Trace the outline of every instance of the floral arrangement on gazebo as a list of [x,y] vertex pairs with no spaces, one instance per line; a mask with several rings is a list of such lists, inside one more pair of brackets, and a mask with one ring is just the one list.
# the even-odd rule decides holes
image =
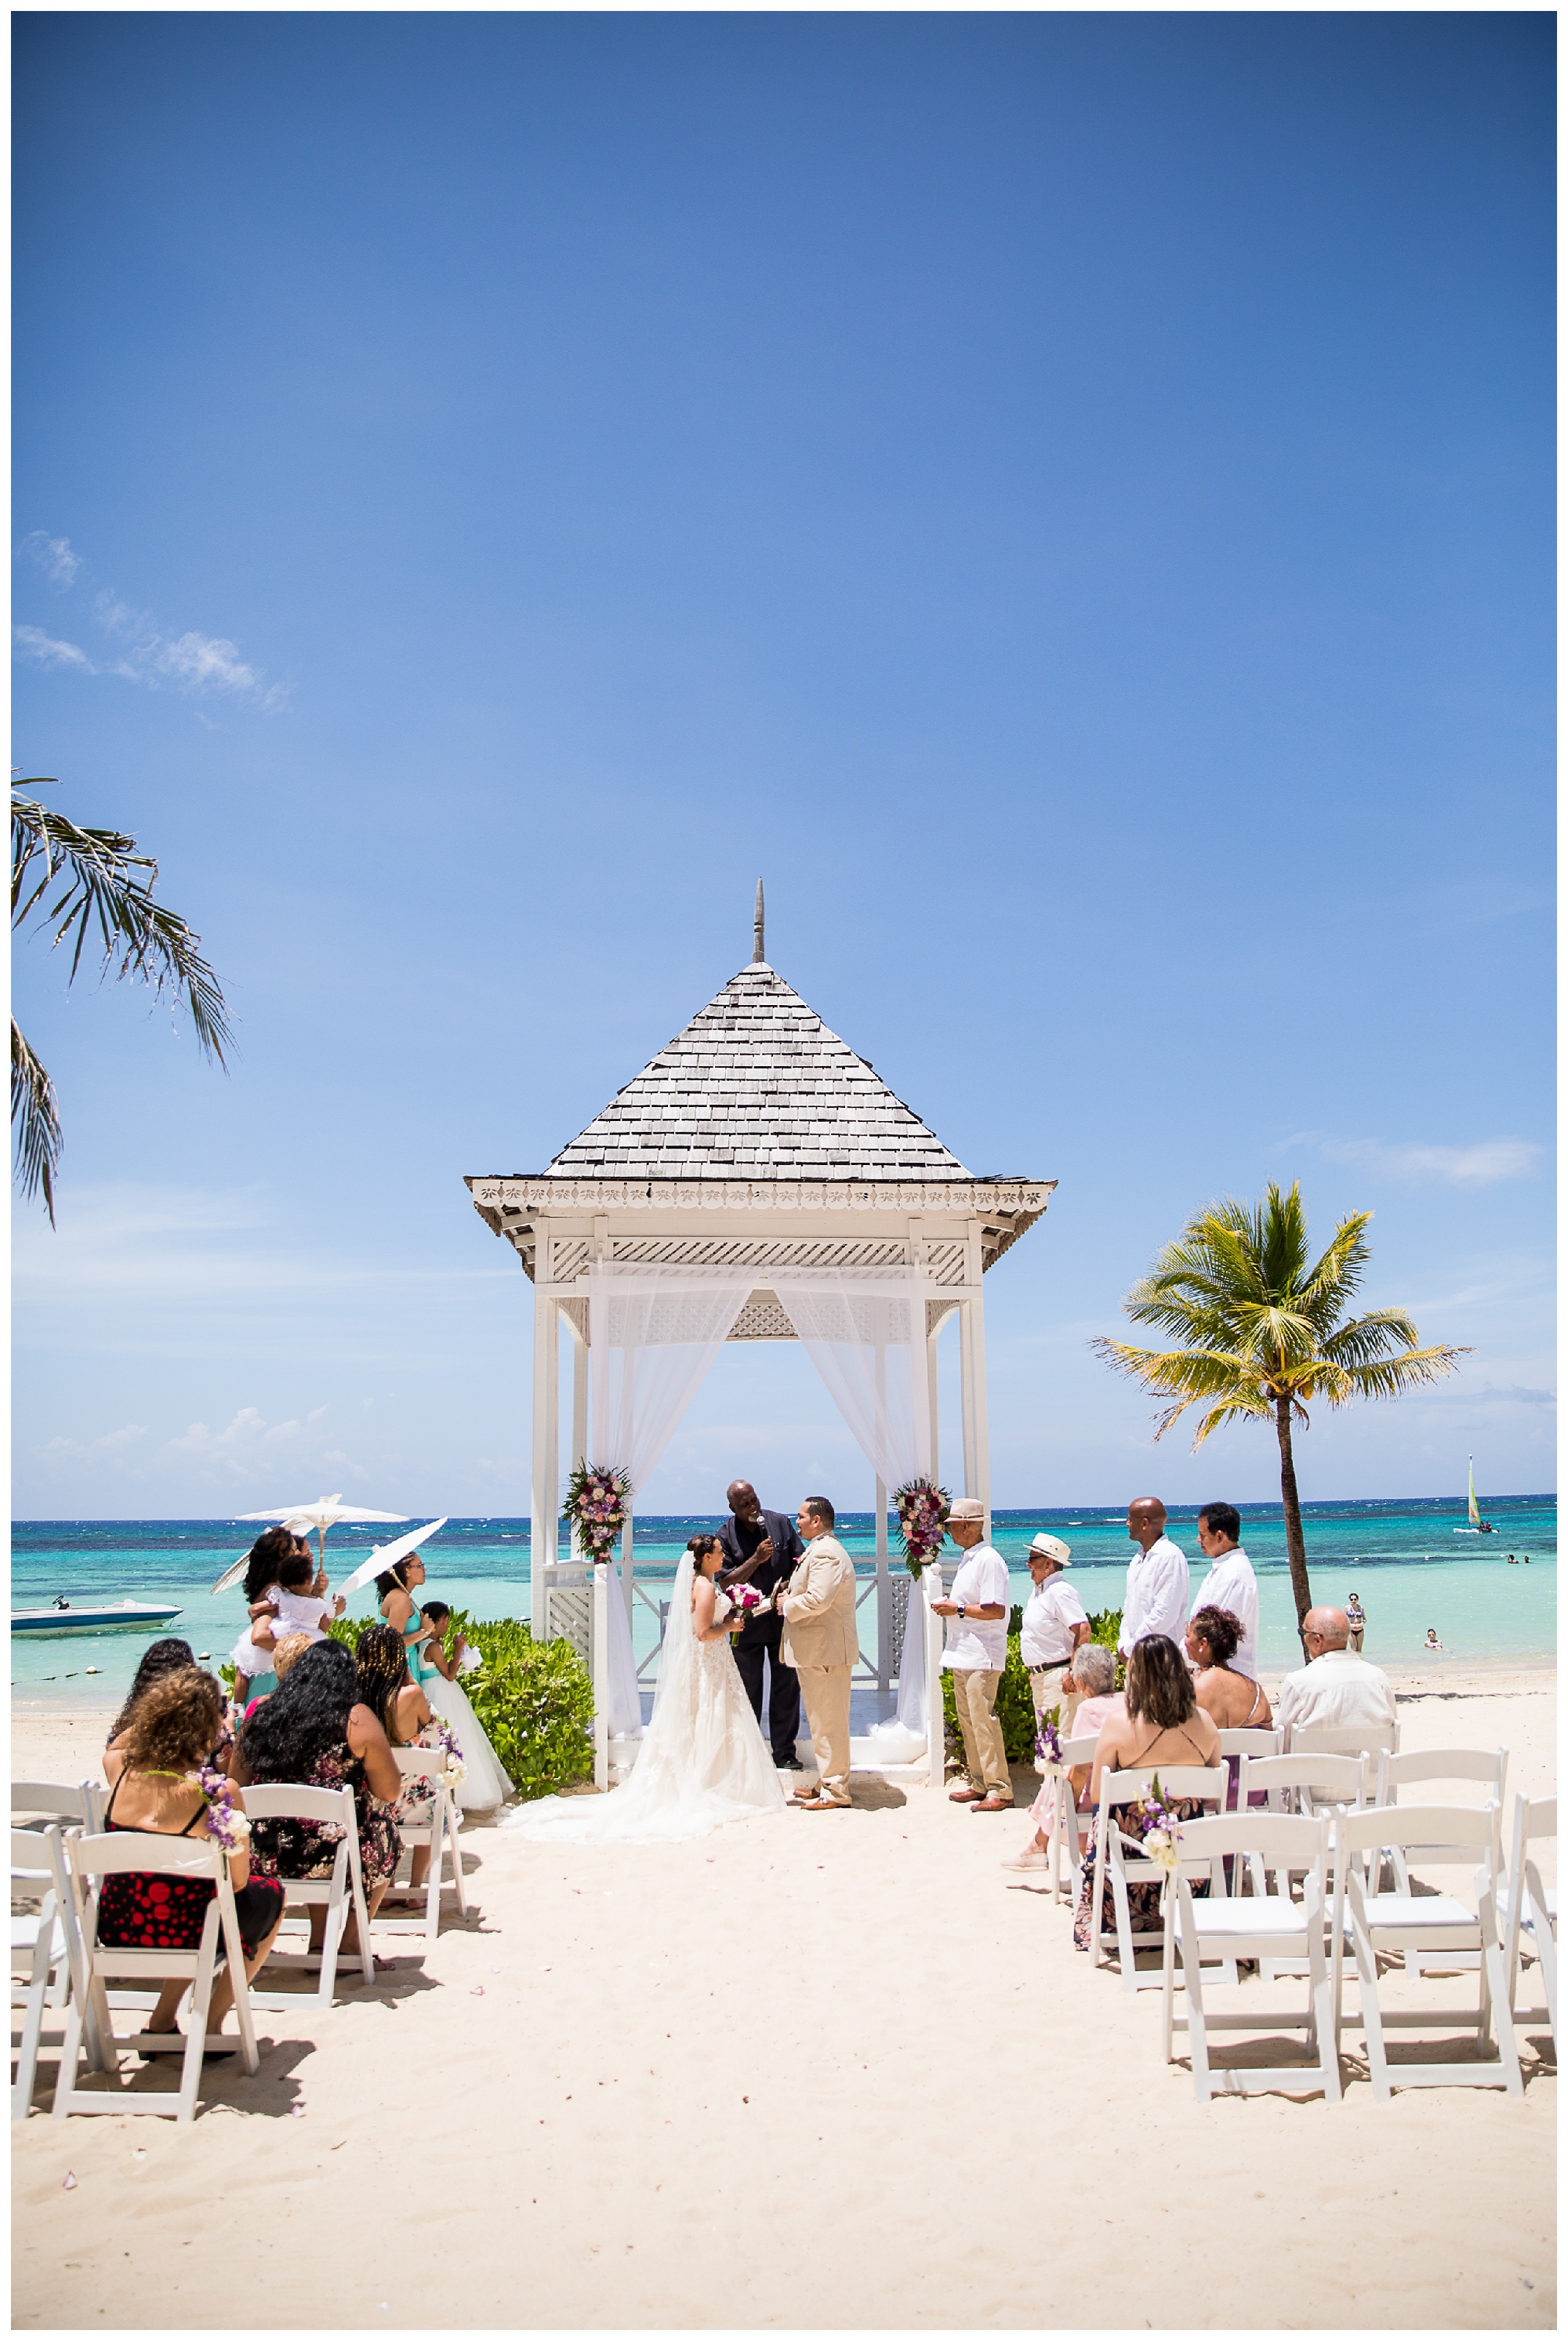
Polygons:
[[579,1549],[594,1564],[608,1559],[621,1533],[632,1491],[628,1473],[616,1468],[584,1463],[575,1466],[569,1481],[562,1519],[576,1534]]
[[915,1477],[894,1491],[906,1560],[911,1575],[917,1578],[924,1568],[934,1560],[941,1549],[951,1500],[950,1492],[925,1477]]

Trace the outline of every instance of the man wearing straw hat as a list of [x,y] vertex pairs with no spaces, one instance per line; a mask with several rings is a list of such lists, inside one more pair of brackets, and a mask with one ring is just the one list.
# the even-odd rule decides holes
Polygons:
[[1023,1611],[1021,1643],[1022,1659],[1029,1676],[1037,1728],[1050,1710],[1056,1708],[1058,1737],[1065,1741],[1082,1695],[1074,1689],[1064,1689],[1064,1682],[1077,1648],[1091,1639],[1092,1630],[1083,1603],[1064,1573],[1072,1565],[1070,1547],[1059,1538],[1043,1532],[1034,1538],[1026,1558],[1035,1589]]
[[1013,1792],[1003,1729],[994,1714],[998,1686],[1006,1663],[1010,1598],[1007,1564],[985,1537],[985,1508],[978,1498],[958,1498],[950,1505],[945,1526],[946,1537],[964,1552],[948,1598],[932,1602],[932,1612],[949,1621],[942,1665],[951,1675],[965,1761],[965,1783],[951,1792],[952,1800],[985,1814],[1012,1808]]

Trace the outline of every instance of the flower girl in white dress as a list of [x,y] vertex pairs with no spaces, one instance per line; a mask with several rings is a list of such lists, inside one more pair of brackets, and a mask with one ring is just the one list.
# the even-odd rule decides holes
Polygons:
[[787,1801],[769,1749],[753,1713],[728,1644],[744,1616],[713,1580],[724,1558],[716,1535],[692,1538],[677,1573],[668,1617],[652,1720],[641,1740],[630,1781],[606,1797],[552,1797],[524,1805],[499,1825],[528,1839],[547,1843],[666,1842],[700,1837],[728,1822],[784,1812]]

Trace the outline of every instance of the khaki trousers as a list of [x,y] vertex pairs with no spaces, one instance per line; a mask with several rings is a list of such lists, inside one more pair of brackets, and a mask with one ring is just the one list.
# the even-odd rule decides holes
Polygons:
[[1055,1723],[1059,1739],[1064,1743],[1072,1735],[1072,1721],[1083,1699],[1079,1693],[1063,1695],[1062,1679],[1071,1671],[1070,1663],[1041,1672],[1030,1672],[1030,1682],[1037,1728],[1053,1708],[1057,1709]]
[[984,1786],[986,1792],[1010,1803],[1014,1798],[1002,1728],[994,1711],[1001,1671],[954,1667],[950,1669],[970,1786]]
[[806,1711],[817,1775],[819,1794],[838,1804],[849,1804],[851,1665],[809,1667],[796,1662],[802,1697]]

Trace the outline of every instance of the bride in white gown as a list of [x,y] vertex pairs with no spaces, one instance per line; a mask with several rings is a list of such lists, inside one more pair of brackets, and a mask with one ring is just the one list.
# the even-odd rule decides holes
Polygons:
[[731,1655],[729,1639],[744,1620],[713,1579],[724,1557],[717,1537],[693,1538],[676,1575],[667,1621],[652,1719],[642,1738],[629,1782],[605,1796],[551,1797],[524,1805],[498,1825],[528,1839],[546,1843],[671,1842],[700,1837],[726,1823],[785,1810],[784,1789]]

